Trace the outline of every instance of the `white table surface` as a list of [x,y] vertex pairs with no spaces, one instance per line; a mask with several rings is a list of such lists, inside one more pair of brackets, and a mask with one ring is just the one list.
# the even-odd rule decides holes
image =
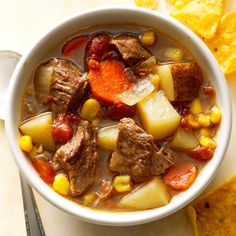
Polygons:
[[[128,5],[134,5],[133,0],[43,0],[39,1],[33,0],[0,0],[0,50],[14,50],[23,54],[35,40],[52,27],[68,16],[81,10],[86,9],[91,7],[123,4]],[[49,236],[63,236],[67,235],[72,236],[107,236],[132,235],[139,236],[143,235],[148,236],[192,236],[193,232],[184,209],[164,219],[144,225],[128,227],[114,227],[100,226],[80,221],[61,211],[53,206],[36,193],[35,194],[36,199],[46,233]],[[6,139],[4,127],[4,122],[0,121],[0,222],[0,236],[26,236],[22,199],[18,171],[11,154]],[[208,186],[207,191],[211,190],[215,186],[233,173],[236,173],[236,161],[234,145],[236,144],[236,119],[234,116],[231,141],[223,163],[212,183]],[[232,97],[234,114],[236,110],[236,74],[228,79],[229,88]],[[226,0],[225,10],[226,12],[236,8],[236,0]],[[165,11],[166,7],[164,0],[160,0],[160,10]]]

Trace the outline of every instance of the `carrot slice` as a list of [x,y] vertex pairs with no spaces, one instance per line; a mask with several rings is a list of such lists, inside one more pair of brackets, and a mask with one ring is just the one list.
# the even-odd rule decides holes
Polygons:
[[189,162],[182,162],[171,168],[167,171],[163,178],[166,184],[173,189],[178,190],[185,190],[190,187],[196,178],[198,170],[198,169],[193,163]]
[[88,64],[90,70],[88,76],[91,89],[93,96],[99,100],[101,102],[107,105],[111,105],[118,101],[118,95],[131,87],[132,83],[126,76],[124,72],[124,66],[119,62],[115,60],[106,60],[99,63],[97,61],[95,64],[94,60],[90,60]]

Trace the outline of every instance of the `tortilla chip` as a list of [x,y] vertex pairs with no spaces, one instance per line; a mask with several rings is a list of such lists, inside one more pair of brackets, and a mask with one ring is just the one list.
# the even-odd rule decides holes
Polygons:
[[197,215],[195,210],[192,206],[188,206],[187,208],[187,212],[190,220],[192,224],[195,236],[199,236],[199,231],[197,225]]
[[224,0],[190,0],[192,1],[186,0],[175,0],[174,8],[170,11],[170,15],[181,21],[184,24],[194,31],[198,35],[207,39],[211,39],[214,36],[223,11]]
[[217,59],[223,70],[224,74],[229,74],[235,71],[236,71],[236,11],[233,11],[223,16],[215,35],[213,39],[209,40],[204,40],[205,42],[211,50]]
[[173,5],[175,4],[177,0],[169,0],[169,3]]
[[232,236],[236,235],[236,174],[233,177],[224,183],[219,187],[207,196],[197,202],[193,206],[196,212],[197,218],[196,217],[197,225],[197,230],[199,230],[199,235],[204,236],[225,236],[227,235]]
[[154,10],[155,9],[156,9],[158,4],[157,1],[158,0],[135,0],[136,5],[142,7],[143,7]]

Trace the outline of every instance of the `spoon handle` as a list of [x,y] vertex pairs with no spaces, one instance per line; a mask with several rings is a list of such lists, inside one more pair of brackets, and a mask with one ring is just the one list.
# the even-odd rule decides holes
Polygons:
[[23,203],[25,219],[27,236],[46,236],[42,223],[41,219],[35,200],[32,189],[26,182],[22,176],[20,175],[21,186],[22,190]]

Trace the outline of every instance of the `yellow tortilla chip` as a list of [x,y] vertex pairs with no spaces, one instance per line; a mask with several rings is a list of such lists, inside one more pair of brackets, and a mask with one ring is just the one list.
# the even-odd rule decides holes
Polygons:
[[174,8],[170,11],[170,15],[175,18],[179,20],[194,31],[197,34],[201,37],[208,39],[210,39],[214,36],[223,11],[224,0],[175,0]]
[[197,215],[195,210],[192,206],[188,206],[187,208],[187,212],[190,220],[192,224],[195,236],[199,236],[199,233],[197,225]]
[[209,40],[204,40],[205,42],[211,50],[217,59],[223,70],[224,74],[229,74],[235,71],[236,71],[236,11],[233,11],[223,16],[215,35],[213,39]]
[[[196,215],[197,230],[199,230],[197,235],[206,236],[228,236],[226,235],[232,236],[236,235],[236,175],[229,180],[224,183],[219,187],[207,196],[202,199],[193,205]],[[194,222],[194,214],[190,211],[191,221]]]
[[136,5],[142,7],[143,7],[154,10],[155,9],[156,9],[158,2],[157,4],[157,0],[135,0]]
[[175,4],[176,0],[169,0],[169,3],[173,5]]

